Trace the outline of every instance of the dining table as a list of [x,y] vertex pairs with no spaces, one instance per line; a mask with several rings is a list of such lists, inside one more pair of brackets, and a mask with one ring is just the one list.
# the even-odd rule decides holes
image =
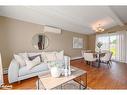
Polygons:
[[101,57],[105,55],[105,52],[94,52],[94,53],[96,56],[98,60],[98,69],[100,67],[101,63]]

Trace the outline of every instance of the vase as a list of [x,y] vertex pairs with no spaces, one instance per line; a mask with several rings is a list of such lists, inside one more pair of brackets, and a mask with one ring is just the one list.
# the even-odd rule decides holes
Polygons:
[[101,53],[101,49],[99,47],[99,53]]
[[60,69],[57,67],[53,67],[49,70],[51,70],[51,75],[52,77],[56,77],[56,78],[60,77],[61,73]]

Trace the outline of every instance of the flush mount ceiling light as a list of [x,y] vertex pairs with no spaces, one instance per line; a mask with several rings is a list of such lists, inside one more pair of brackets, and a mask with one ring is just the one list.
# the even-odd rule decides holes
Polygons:
[[104,30],[103,26],[102,28],[100,24],[99,23],[98,27],[96,27],[95,31],[98,32],[103,32]]

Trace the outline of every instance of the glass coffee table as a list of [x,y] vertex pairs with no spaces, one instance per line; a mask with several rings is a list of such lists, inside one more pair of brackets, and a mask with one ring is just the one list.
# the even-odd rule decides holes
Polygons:
[[43,86],[43,89],[46,90],[54,89],[55,88],[59,86],[60,86],[62,90],[62,85],[69,82],[69,81],[73,80],[79,84],[79,88],[80,90],[82,86],[84,89],[87,88],[87,72],[78,68],[71,66],[71,70],[72,69],[74,70],[72,71],[70,76],[64,77],[66,76],[60,76],[59,78],[55,78],[51,76],[50,72],[44,75],[42,75],[38,76],[38,87],[36,88],[40,89],[40,82]]

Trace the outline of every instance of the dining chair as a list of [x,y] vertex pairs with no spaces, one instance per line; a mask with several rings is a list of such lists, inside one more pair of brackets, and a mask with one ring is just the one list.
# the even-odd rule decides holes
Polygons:
[[110,68],[111,66],[111,62],[112,64],[111,59],[113,52],[108,51],[108,52],[105,53],[105,56],[100,58],[100,60],[102,63],[106,63]]
[[84,53],[91,53],[93,51],[91,50],[82,50],[81,53],[83,57],[84,55]]
[[89,62],[91,66],[92,66],[95,61],[96,63],[97,58],[95,56],[94,58],[94,53],[84,53],[83,56],[85,61]]

